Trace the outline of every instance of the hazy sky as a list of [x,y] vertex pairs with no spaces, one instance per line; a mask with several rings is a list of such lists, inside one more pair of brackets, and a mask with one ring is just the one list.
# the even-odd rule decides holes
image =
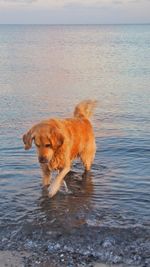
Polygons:
[[98,23],[96,24],[103,23],[150,23],[150,0],[0,0],[0,23],[4,23],[8,24],[15,23],[28,23],[61,24],[71,24]]

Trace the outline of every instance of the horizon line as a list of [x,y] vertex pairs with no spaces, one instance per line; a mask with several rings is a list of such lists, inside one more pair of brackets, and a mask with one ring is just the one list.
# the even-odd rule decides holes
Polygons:
[[150,22],[146,22],[144,23],[0,23],[0,27],[2,25],[24,25],[22,26],[27,25],[33,25],[38,26],[42,25],[49,26],[93,26],[114,25],[150,25]]

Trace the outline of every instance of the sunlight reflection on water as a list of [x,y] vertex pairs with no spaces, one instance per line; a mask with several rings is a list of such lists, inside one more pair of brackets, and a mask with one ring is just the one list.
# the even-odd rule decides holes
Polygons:
[[[2,224],[21,223],[25,220],[34,221],[38,219],[51,222],[56,221],[61,226],[66,224],[66,217],[72,225],[84,222],[95,215],[103,225],[127,225],[139,223],[143,225],[149,225],[149,176],[150,170],[149,149],[149,101],[150,97],[149,86],[149,61],[145,59],[148,52],[148,28],[139,26],[125,27],[102,26],[98,27],[65,27],[4,26],[0,26],[0,57],[1,61],[0,68],[1,73],[0,82],[0,126],[1,130],[0,141],[1,145],[0,152],[0,165],[1,169],[0,178],[0,218]],[[93,119],[97,145],[97,152],[91,176],[85,185],[81,179],[82,167],[78,161],[74,164],[73,172],[68,180],[73,191],[73,195],[58,194],[54,200],[48,200],[42,192],[41,185],[40,170],[36,157],[34,148],[28,152],[24,152],[21,136],[34,123],[49,117],[67,117],[72,115],[74,105],[83,98],[99,99],[99,103]]]

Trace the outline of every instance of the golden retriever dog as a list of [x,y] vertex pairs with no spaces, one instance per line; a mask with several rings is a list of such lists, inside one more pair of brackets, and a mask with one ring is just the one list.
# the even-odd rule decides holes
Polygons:
[[[79,157],[83,163],[86,172],[90,170],[93,162],[96,150],[95,138],[92,126],[89,120],[91,116],[96,105],[96,101],[89,100],[85,100],[80,103],[75,107],[74,114],[72,118],[60,119],[55,119],[55,118],[42,121],[31,128],[27,133],[23,135],[23,141],[25,145],[26,150],[31,149],[33,140],[37,150],[38,159],[41,166],[43,177],[43,186],[49,187],[49,197],[53,197],[57,192],[60,188],[66,174],[70,171],[72,162],[75,158]],[[50,178],[52,170],[58,170],[58,174],[51,184]]]

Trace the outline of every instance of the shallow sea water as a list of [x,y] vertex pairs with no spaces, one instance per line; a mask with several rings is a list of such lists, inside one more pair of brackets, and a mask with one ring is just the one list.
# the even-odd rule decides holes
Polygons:
[[[150,238],[149,234],[150,226],[150,149],[150,62],[148,58],[150,51],[150,25],[105,26],[13,26],[0,26],[0,152],[0,207],[1,249],[18,249],[18,247],[37,253],[46,245],[46,253],[67,251],[67,253],[79,253],[87,257],[91,256],[105,262],[123,262],[129,265],[134,264],[143,264],[147,267],[150,263]],[[82,179],[83,168],[78,159],[72,167],[72,172],[65,178],[72,193],[71,195],[66,194],[63,187],[54,199],[50,200],[42,189],[41,174],[34,147],[29,151],[23,150],[22,136],[33,124],[43,119],[51,117],[68,117],[72,115],[74,107],[78,102],[86,98],[99,100],[92,121],[96,135],[97,152],[91,173],[86,181]],[[68,243],[71,237],[74,241],[78,240],[78,245]],[[64,244],[69,244],[67,248],[64,248]]]

